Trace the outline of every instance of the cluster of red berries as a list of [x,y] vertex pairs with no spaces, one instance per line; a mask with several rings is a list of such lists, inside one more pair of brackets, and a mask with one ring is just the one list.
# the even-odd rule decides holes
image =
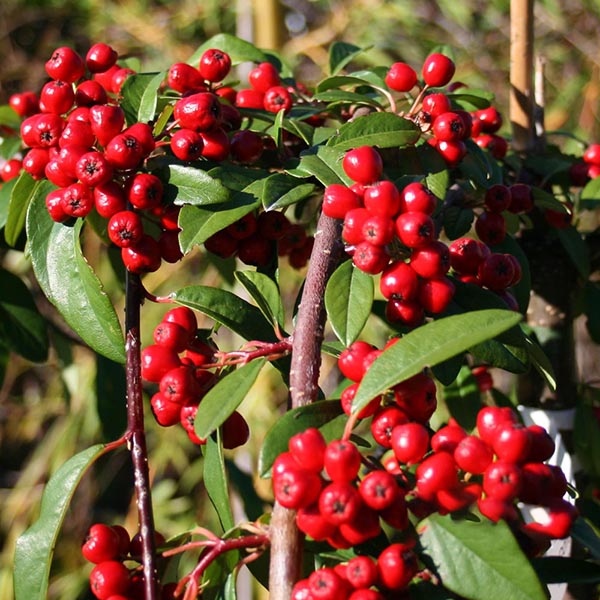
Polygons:
[[396,542],[386,547],[379,555],[376,560],[366,555],[359,555],[344,563],[339,563],[331,567],[323,567],[314,571],[309,577],[296,583],[292,591],[291,600],[383,600],[390,596],[378,590],[392,593],[403,590],[418,572],[418,564],[413,542],[404,543]]
[[[84,558],[95,565],[89,577],[91,591],[97,600],[144,600],[144,581],[139,565],[141,561],[142,551],[141,535],[138,533],[131,538],[125,528],[119,525],[109,525],[97,523],[90,527],[82,546],[82,553]],[[167,584],[161,587],[161,600],[173,600],[176,584]],[[164,537],[159,533],[155,531],[155,540],[157,547],[165,543]],[[125,562],[133,563],[131,567],[126,566]]]
[[449,247],[449,261],[456,278],[466,283],[471,283],[488,289],[494,292],[502,298],[510,309],[518,311],[518,305],[514,296],[508,289],[515,285],[520,281],[522,274],[521,264],[513,254],[492,252],[486,244],[476,239],[464,237],[453,241]]
[[[316,571],[296,586],[293,598],[381,598],[381,592],[403,590],[420,569],[413,549],[416,539],[409,518],[409,511],[419,520],[433,513],[447,514],[477,507],[481,514],[495,522],[503,518],[509,523],[528,552],[540,552],[551,539],[567,537],[577,513],[576,508],[564,498],[567,491],[567,481],[560,467],[547,464],[555,449],[553,439],[538,425],[523,426],[512,408],[486,406],[477,415],[476,431],[468,433],[453,419],[433,434],[427,423],[436,406],[435,383],[427,373],[421,373],[399,384],[384,397],[376,398],[364,408],[358,418],[372,418],[370,430],[378,449],[366,460],[352,441],[344,438],[327,443],[318,429],[312,428],[290,437],[287,452],[281,453],[272,466],[272,479],[275,498],[281,505],[296,511],[296,524],[304,534],[317,541],[325,541],[335,548],[354,547],[381,534],[383,522],[401,534],[405,542],[388,546],[374,562],[342,565]],[[362,343],[356,343],[339,357],[343,374],[355,381],[349,389],[356,386],[378,351]],[[532,522],[523,522],[516,503],[543,507],[543,516]],[[350,399],[342,400],[345,411],[352,397],[350,392]],[[481,378],[483,388],[488,389],[488,382]]]
[[[427,141],[436,148],[450,168],[458,165],[467,153],[466,139],[472,138],[480,147],[488,149],[494,158],[499,159],[505,157],[508,147],[507,141],[497,134],[502,125],[502,116],[494,106],[470,112],[453,107],[450,99],[446,93],[438,90],[427,93],[428,88],[443,88],[449,84],[455,73],[455,63],[448,57],[439,53],[433,53],[427,57],[421,69],[422,83],[418,81],[417,73],[411,66],[403,62],[394,63],[386,73],[385,81],[390,90],[398,92],[407,93],[418,85],[421,91],[422,98],[419,110],[413,116],[414,110],[409,113],[423,130],[432,134]],[[459,82],[448,87],[448,91],[453,91],[463,86]]]
[[258,214],[250,213],[213,235],[205,241],[205,249],[223,258],[237,256],[243,263],[254,266],[264,266],[270,263],[275,255],[287,256],[291,266],[295,268],[301,268],[306,265],[311,253],[315,237],[307,234],[305,229],[300,223],[292,223],[283,212],[275,211],[263,211]]
[[[218,375],[209,369],[214,360],[216,348],[197,337],[197,321],[194,312],[187,307],[182,306],[167,311],[162,320],[155,328],[153,334],[154,343],[143,349],[141,355],[141,374],[143,379],[151,383],[158,384],[158,390],[151,396],[151,410],[158,424],[164,427],[168,427],[180,424],[185,430],[190,440],[201,446],[207,442],[197,436],[194,429],[194,423],[199,404],[204,396],[218,381]],[[222,430],[224,447],[230,449],[240,446],[248,440],[249,430],[247,422],[239,412],[235,411],[223,423]]]
[[[333,184],[326,187],[323,200],[323,212],[333,218],[344,219],[342,235],[355,266],[371,275],[381,273],[380,289],[387,301],[387,317],[390,322],[401,322],[409,326],[419,325],[426,313],[437,314],[445,310],[454,294],[454,286],[446,274],[450,267],[447,245],[440,241],[432,216],[439,201],[430,190],[420,182],[409,183],[400,191],[392,181],[381,179],[383,163],[378,151],[369,146],[362,146],[346,152],[343,161],[344,171],[355,184],[348,187],[341,184]],[[402,260],[408,253],[409,263]],[[398,260],[393,254],[403,256]]]

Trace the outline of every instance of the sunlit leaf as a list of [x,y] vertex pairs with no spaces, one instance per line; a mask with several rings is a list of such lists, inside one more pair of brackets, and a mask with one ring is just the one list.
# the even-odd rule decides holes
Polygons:
[[187,204],[201,206],[226,203],[230,198],[230,192],[219,180],[212,177],[202,169],[178,164],[172,164],[167,166],[165,197],[176,204]]
[[228,531],[234,527],[235,523],[229,499],[229,494],[225,469],[222,444],[220,442],[220,436],[218,433],[214,436],[209,437],[203,447],[204,463],[204,484],[208,495],[217,513],[219,520],[224,531]]
[[7,243],[11,246],[15,245],[25,225],[27,212],[31,203],[38,197],[45,198],[46,194],[56,188],[53,184],[46,180],[34,180],[27,172],[23,171],[17,179],[12,189],[4,235]]
[[236,279],[240,282],[252,297],[263,314],[274,326],[278,325],[283,332],[284,326],[284,311],[279,288],[276,282],[270,277],[262,273],[255,271],[239,271],[235,273]]

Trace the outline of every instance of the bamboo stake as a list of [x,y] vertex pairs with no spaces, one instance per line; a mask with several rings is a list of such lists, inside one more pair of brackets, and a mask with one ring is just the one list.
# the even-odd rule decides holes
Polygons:
[[533,0],[511,0],[510,65],[510,119],[512,127],[513,137],[512,145],[516,152],[527,152],[533,150],[535,145],[534,116],[535,103],[533,88],[533,47],[534,43],[533,22]]

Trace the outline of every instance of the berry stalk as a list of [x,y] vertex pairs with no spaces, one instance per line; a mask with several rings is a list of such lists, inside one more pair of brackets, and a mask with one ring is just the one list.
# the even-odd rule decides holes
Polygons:
[[[318,382],[321,359],[320,352],[323,339],[325,322],[324,295],[326,284],[338,263],[342,251],[341,236],[341,221],[321,214],[315,235],[315,243],[310,260],[301,302],[299,307],[293,338],[290,374],[290,389],[289,410],[316,401],[318,390]],[[271,600],[289,600],[295,582],[300,578],[302,562],[302,544],[303,536],[296,527],[295,512],[287,509],[275,502],[271,522],[271,551],[269,589]]]

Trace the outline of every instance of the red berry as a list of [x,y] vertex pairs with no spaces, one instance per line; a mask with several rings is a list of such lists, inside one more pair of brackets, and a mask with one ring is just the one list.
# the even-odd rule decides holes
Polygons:
[[125,133],[120,133],[113,137],[105,146],[105,156],[108,161],[114,168],[124,170],[132,169],[140,163],[143,157],[143,152],[142,147],[139,141],[135,136]]
[[142,210],[146,210],[158,207],[161,204],[163,195],[163,186],[161,181],[157,176],[147,173],[138,173],[133,178],[128,185],[128,197],[129,201],[134,207]]
[[83,77],[85,70],[85,64],[83,59],[79,54],[69,47],[58,47],[52,54],[50,58],[45,64],[45,68],[48,75],[53,79],[63,81],[68,83],[72,83]]
[[107,229],[110,240],[119,247],[122,248],[134,245],[140,242],[144,234],[143,224],[139,215],[133,211],[125,210],[115,214],[110,218]]
[[437,199],[433,193],[420,182],[414,182],[405,186],[401,193],[401,212],[420,212],[432,215],[437,205]]
[[478,412],[476,422],[477,431],[480,438],[492,446],[497,427],[502,424],[509,423],[516,423],[517,419],[513,410],[509,407],[503,407],[489,406],[483,408]]
[[429,446],[429,434],[426,428],[419,423],[412,422],[398,425],[393,428],[391,436],[392,449],[399,462],[411,465],[420,462],[428,450]]
[[385,81],[389,88],[395,91],[402,92],[408,92],[417,84],[417,74],[414,69],[404,62],[397,62],[392,64],[387,73],[385,79]]
[[152,397],[150,402],[153,415],[159,425],[163,427],[169,427],[175,425],[180,422],[181,405],[171,401],[158,391]]
[[364,358],[375,348],[369,343],[362,341],[354,341],[349,347],[342,351],[338,359],[338,366],[343,375],[353,381],[359,382],[366,372]]
[[182,128],[174,133],[171,137],[170,147],[174,155],[178,158],[185,161],[193,161],[201,157],[204,144],[201,135],[197,132],[190,129]]
[[119,211],[125,210],[126,206],[126,201],[125,194],[119,184],[113,181],[110,181],[95,187],[93,192],[95,208],[100,215],[105,218],[109,218]]
[[184,97],[176,102],[174,108],[174,117],[182,128],[191,129],[200,132],[206,132],[216,127],[220,123],[221,115],[221,106],[217,96],[209,92],[198,92]]
[[420,276],[427,279],[438,278],[443,277],[448,271],[450,267],[450,256],[448,247],[442,242],[437,239],[428,244],[414,249],[411,254],[410,263],[411,268]]
[[237,92],[235,100],[235,105],[240,108],[258,109],[262,110],[264,107],[264,92],[261,92],[255,89],[242,89]]
[[503,217],[501,214],[485,211],[478,216],[475,222],[475,230],[478,236],[483,243],[493,246],[502,242],[506,235],[506,225]]
[[426,58],[422,68],[422,74],[425,84],[431,87],[441,87],[447,85],[455,74],[455,63],[448,57],[439,53],[433,53]]
[[298,508],[296,515],[296,523],[299,529],[316,541],[322,541],[333,535],[336,530],[335,526],[323,518],[316,503],[309,506]]
[[272,87],[280,85],[280,76],[275,66],[268,62],[263,62],[251,70],[248,76],[248,80],[253,89],[264,94]]
[[334,440],[327,445],[324,455],[324,467],[331,480],[335,482],[349,482],[354,480],[358,473],[361,463],[361,455],[357,448],[352,442],[344,440]]
[[317,474],[306,470],[298,466],[295,468],[287,468],[281,472],[273,471],[273,489],[276,500],[283,506],[290,509],[296,509],[309,506],[317,500],[321,491],[321,480]]
[[362,203],[360,197],[349,188],[342,184],[331,184],[325,188],[322,209],[324,214],[332,218],[339,219],[344,219],[346,214],[351,210],[362,207]]
[[433,121],[432,131],[434,135],[439,141],[454,142],[465,139],[466,135],[466,129],[462,116],[454,112],[449,111],[441,114]]
[[171,65],[168,71],[167,78],[167,85],[174,90],[183,94],[191,92],[207,91],[204,81],[204,79],[198,69],[186,63],[178,62]]
[[362,232],[363,240],[375,246],[385,246],[391,243],[394,237],[395,227],[394,221],[392,218],[376,214],[372,214],[363,222]]
[[519,423],[508,422],[506,423],[501,423],[494,429],[492,441],[492,448],[499,459],[514,463],[522,463],[527,459],[531,445],[531,439],[529,430]]
[[95,566],[90,575],[90,585],[93,595],[100,600],[108,600],[112,595],[124,594],[128,591],[129,585],[129,571],[121,562],[113,560],[101,562]]
[[301,466],[311,472],[320,473],[323,469],[325,457],[325,453],[327,445],[323,436],[319,430],[315,428],[309,428],[303,432],[296,434],[289,439],[288,446],[289,451]]
[[430,116],[431,121],[433,121],[440,115],[451,110],[451,106],[450,101],[447,96],[443,93],[438,92],[438,93],[427,94],[423,99],[422,106],[422,111]]
[[243,163],[253,163],[259,160],[264,150],[264,143],[262,137],[256,132],[247,129],[238,131],[232,136],[230,143],[230,152],[233,160]]
[[365,208],[359,207],[347,211],[344,217],[344,222],[342,232],[342,237],[347,244],[354,245],[361,243],[364,239],[362,229],[365,222],[370,216],[372,214]]
[[391,438],[393,429],[398,425],[410,422],[409,418],[405,412],[396,406],[382,406],[374,415],[371,424],[371,433],[374,439],[377,443],[385,448],[392,448]]
[[493,450],[481,438],[471,435],[469,435],[462,438],[458,443],[453,453],[453,456],[459,468],[469,473],[478,474],[482,474],[491,463],[493,459]]
[[421,280],[418,293],[418,300],[426,312],[433,314],[443,313],[450,303],[454,295],[455,287],[451,280],[445,277],[431,279]]
[[511,201],[508,208],[509,211],[515,214],[521,214],[529,212],[534,208],[532,189],[529,185],[521,183],[516,183],[509,187],[511,197]]
[[380,281],[380,290],[383,296],[388,299],[392,298],[404,301],[414,300],[417,296],[418,288],[418,277],[411,265],[401,261],[391,263],[383,270]]
[[344,171],[349,178],[358,183],[369,185],[374,183],[381,177],[383,170],[383,162],[379,153],[372,146],[362,146],[346,152],[344,156],[342,164]]
[[202,156],[210,160],[213,160],[219,162],[225,160],[228,156],[230,148],[230,141],[225,131],[222,128],[218,127],[212,130],[200,132],[203,144],[202,151]]
[[212,83],[222,81],[228,74],[231,68],[231,59],[228,54],[217,49],[208,49],[201,56],[199,64],[199,71],[202,78]]
[[264,95],[263,102],[264,109],[270,112],[276,113],[282,110],[286,113],[289,112],[293,104],[293,99],[287,88],[282,86],[273,86],[266,91]]
[[411,548],[407,544],[395,543],[390,545],[381,552],[377,560],[379,571],[379,580],[382,586],[390,590],[397,591],[404,589],[406,587],[417,572],[418,568],[416,556]]
[[463,428],[456,424],[448,424],[437,431],[431,438],[431,447],[434,452],[446,452],[453,454],[459,443],[467,434]]
[[67,113],[73,105],[75,98],[75,94],[71,85],[63,81],[57,81],[53,80],[44,85],[40,93],[39,105],[42,112],[59,114],[59,115]]
[[181,365],[180,360],[177,353],[172,349],[154,344],[143,349],[141,353],[141,365],[143,379],[155,383],[159,383],[162,377],[169,371]]
[[363,199],[365,208],[367,208],[371,214],[393,219],[400,211],[401,207],[401,200],[399,191],[394,182],[383,180],[374,183],[365,189]]
[[109,100],[105,89],[97,82],[93,80],[83,80],[77,87],[75,94],[75,102],[78,107],[91,107],[95,105],[104,105]]
[[85,62],[88,69],[91,73],[98,73],[106,71],[116,63],[118,56],[118,54],[116,50],[107,44],[99,42],[91,46],[85,58]]
[[484,199],[484,203],[487,210],[491,212],[500,213],[508,208],[511,202],[511,194],[508,186],[501,184],[495,184],[486,190]]
[[418,466],[416,471],[418,496],[429,502],[439,490],[453,489],[458,483],[457,467],[452,455],[446,452],[437,452],[424,459]]
[[428,214],[419,212],[414,212],[410,213],[403,213],[399,215],[395,222],[396,232],[402,244],[410,248],[417,248],[428,244],[435,239],[436,234],[434,222]]
[[361,505],[361,499],[357,489],[347,482],[332,482],[323,488],[319,496],[319,509],[324,518],[329,522],[336,526],[354,521]]
[[119,555],[120,546],[118,534],[110,526],[102,524],[95,524],[90,527],[82,547],[82,553],[85,559],[96,564],[116,559]]

